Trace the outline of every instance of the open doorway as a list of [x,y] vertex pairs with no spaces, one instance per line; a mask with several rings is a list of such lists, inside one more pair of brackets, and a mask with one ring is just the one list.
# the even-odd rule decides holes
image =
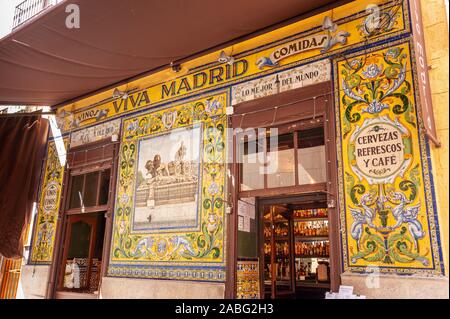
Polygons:
[[238,281],[238,294],[250,284],[254,287],[251,292],[259,291],[259,298],[270,299],[286,298],[291,299],[323,299],[326,292],[334,289],[339,283],[339,272],[338,251],[333,247],[337,245],[336,240],[336,223],[333,217],[333,210],[328,207],[328,195],[322,191],[299,195],[250,199],[240,199],[241,212],[244,216],[254,202],[255,218],[247,219],[250,224],[246,227],[240,227],[237,238],[238,269],[248,264],[252,264],[259,269],[257,277],[252,279],[246,278],[246,286]]
[[332,281],[330,268],[334,266],[330,258],[330,226],[326,198],[323,194],[292,197],[281,199],[270,199],[260,200],[258,207],[260,218],[260,224],[259,228],[260,234],[260,263],[262,276],[263,298],[305,298],[309,299],[324,298],[326,292],[330,290]]
[[111,218],[113,206],[114,180],[117,145],[107,142],[71,149],[68,154],[68,171],[65,178],[65,187],[62,205],[62,211],[63,221],[60,225],[58,231],[60,236],[52,267],[51,274],[54,283],[49,294],[50,298],[65,299],[96,299],[100,296],[101,280],[105,272],[106,263],[109,257],[109,241],[112,223]]
[[334,117],[335,111],[329,83],[322,83],[235,105],[232,124],[234,128],[241,128],[234,137],[235,162],[232,167],[236,183],[233,190],[236,215],[234,222],[236,226],[236,245],[229,250],[236,259],[235,283],[235,293],[238,298],[324,298],[326,291],[337,291],[340,281],[340,250],[339,221],[337,197],[337,177]]
[[60,291],[72,292],[97,295],[100,281],[105,223],[105,217],[103,212],[69,216],[67,233],[65,243],[65,253],[63,259],[61,277],[59,288]]
[[98,297],[101,277],[106,223],[106,217],[111,179],[111,168],[105,168],[87,173],[70,175],[68,200],[66,204],[65,233],[62,244],[62,255],[57,283],[57,298],[74,297],[94,298]]

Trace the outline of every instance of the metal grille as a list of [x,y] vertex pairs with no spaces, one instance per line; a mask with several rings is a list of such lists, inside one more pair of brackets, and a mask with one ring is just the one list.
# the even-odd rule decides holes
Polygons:
[[21,25],[28,20],[32,18],[46,9],[52,6],[58,2],[60,2],[56,0],[25,0],[16,6],[13,21],[13,29],[14,29]]
[[[88,273],[88,268],[89,258],[75,258],[71,260],[67,260],[67,264],[71,267],[75,264],[77,265],[78,269],[76,272],[75,276],[78,276],[79,287],[72,287],[89,293],[93,293],[98,290],[99,286],[101,271],[101,260],[94,258],[93,257],[90,269],[90,273]],[[67,278],[64,279],[67,280]]]

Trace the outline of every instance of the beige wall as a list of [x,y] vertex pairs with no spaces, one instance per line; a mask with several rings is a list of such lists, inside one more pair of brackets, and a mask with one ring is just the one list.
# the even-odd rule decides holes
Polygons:
[[23,265],[21,272],[21,283],[25,299],[44,299],[45,297],[49,275],[50,266],[42,265]]
[[440,148],[430,145],[434,181],[436,193],[437,207],[441,236],[442,248],[447,278],[448,274],[449,224],[449,160],[449,67],[449,36],[445,2],[444,0],[421,0],[421,5],[424,29],[425,42],[428,64],[430,68],[429,73],[433,105],[438,137],[442,144]]
[[367,274],[341,273],[342,285],[354,286],[354,294],[365,295],[367,299],[442,299],[449,298],[449,282],[447,277],[431,277],[411,276],[389,275],[373,274],[369,276]]
[[101,285],[101,298],[108,299],[161,299],[165,298],[170,299],[220,299],[224,298],[225,287],[224,284],[218,283],[193,282],[188,281],[161,280],[120,278],[108,277],[104,277]]
[[[161,299],[165,298],[172,299],[220,299],[224,298],[225,287],[224,284],[218,283],[193,282],[187,281],[139,279],[104,277],[101,284],[101,298],[108,299]],[[22,265],[21,283],[25,299],[44,299],[48,283],[50,266],[40,265],[36,266],[32,265]],[[72,298],[77,298],[75,294]]]

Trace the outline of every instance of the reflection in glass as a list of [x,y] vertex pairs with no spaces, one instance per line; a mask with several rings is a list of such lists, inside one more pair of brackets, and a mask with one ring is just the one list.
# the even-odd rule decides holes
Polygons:
[[295,183],[295,166],[293,133],[278,136],[278,143],[274,143],[268,138],[269,149],[268,156],[268,175],[267,173],[268,181],[268,188],[278,187],[293,186]]
[[90,173],[86,174],[86,179],[84,195],[83,200],[84,200],[84,204],[86,207],[93,206],[97,206],[97,198],[98,186],[99,172],[92,172],[94,173]]
[[80,191],[82,194],[83,183],[84,179],[84,175],[77,175],[79,176],[74,176],[72,177],[72,181],[70,195],[69,205],[69,209],[81,207],[79,193]]
[[265,288],[266,294],[270,292],[281,293],[291,293],[293,289],[292,282],[291,259],[292,253],[290,230],[290,223],[286,208],[274,205],[264,206],[264,272]]
[[272,248],[272,244],[271,240],[272,236],[272,222],[271,211],[267,209],[269,207],[265,207],[264,212],[263,236],[264,240],[264,270],[263,268],[264,274],[264,281],[265,293],[270,295],[271,291],[272,283],[271,284],[272,278],[272,265],[271,260]]
[[311,184],[325,182],[326,180],[326,159],[324,141],[324,131],[323,127],[313,128],[314,129],[303,130],[298,132],[298,164],[299,184]]
[[98,205],[106,205],[108,201],[109,190],[110,180],[110,169],[103,171],[101,175],[101,179],[100,190],[99,201]]
[[246,142],[242,136],[239,146],[240,159],[239,157],[241,189],[243,191],[247,190],[262,189],[264,188],[264,144],[264,138],[259,139],[255,139],[253,135],[253,138],[249,137]]
[[89,246],[91,234],[91,226],[88,224],[80,221],[72,224],[71,231],[71,235],[68,256],[69,259],[76,258],[84,258],[88,257],[89,251]]
[[92,228],[90,224],[80,221],[72,224],[71,228],[69,246],[63,284],[65,288],[74,289],[83,288],[87,286],[87,281],[86,276],[83,276],[84,272],[83,271],[87,265],[85,263],[89,256],[89,252]]

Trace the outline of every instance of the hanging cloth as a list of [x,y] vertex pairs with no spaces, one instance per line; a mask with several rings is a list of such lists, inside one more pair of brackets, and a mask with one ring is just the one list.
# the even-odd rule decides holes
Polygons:
[[49,128],[48,120],[44,119],[39,115],[29,115],[31,116],[7,117],[0,118],[0,146],[1,150],[0,157],[0,254],[7,258],[21,258],[23,253],[23,245],[26,229],[31,217],[33,204],[37,199],[38,183],[41,172]]

